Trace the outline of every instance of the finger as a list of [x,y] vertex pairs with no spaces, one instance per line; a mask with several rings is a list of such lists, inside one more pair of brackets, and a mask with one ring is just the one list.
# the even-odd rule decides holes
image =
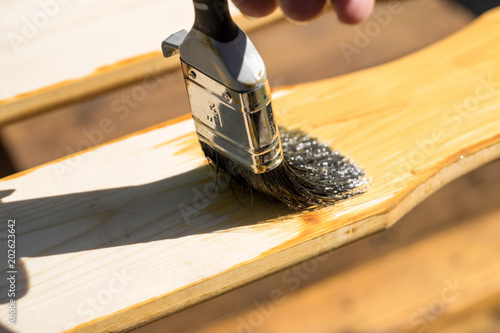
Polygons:
[[331,0],[332,4],[336,9],[338,17],[342,22],[350,24],[355,24],[361,22],[370,16],[371,12],[372,12],[375,0]]
[[326,4],[326,0],[278,0],[279,5],[287,17],[295,21],[303,22],[312,20],[320,14],[324,9]]
[[271,14],[277,7],[276,0],[233,0],[233,2],[241,11],[244,14],[251,17],[262,17]]

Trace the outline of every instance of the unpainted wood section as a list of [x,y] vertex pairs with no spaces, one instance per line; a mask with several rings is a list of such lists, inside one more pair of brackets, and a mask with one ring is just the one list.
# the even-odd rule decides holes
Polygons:
[[[2,214],[20,219],[18,239],[27,245],[21,251],[25,288],[19,303],[26,315],[38,313],[52,297],[59,299],[43,322],[45,333],[68,328],[75,332],[120,331],[154,320],[239,286],[388,227],[435,190],[450,181],[500,156],[499,91],[497,85],[500,49],[495,42],[500,32],[496,27],[500,11],[484,16],[465,30],[428,49],[383,66],[333,79],[293,87],[277,92],[274,102],[279,124],[299,127],[331,143],[364,167],[373,180],[367,194],[312,212],[290,212],[284,207],[238,193],[237,201],[230,190],[214,192],[213,180],[197,145],[192,123],[186,120],[88,151],[83,154],[35,169],[22,176],[1,182]],[[476,107],[460,114],[466,121],[454,113],[453,105],[465,103],[470,96],[478,98]],[[110,294],[106,306],[91,307],[89,303],[104,293]],[[40,329],[41,323],[22,322],[16,330]],[[119,280],[127,291],[113,293]],[[425,154],[419,161],[413,154]]]
[[[128,0],[102,3],[69,2],[55,1],[47,5],[22,1],[5,4],[0,17],[2,28],[6,33],[0,44],[0,69],[3,73],[0,84],[3,88],[0,94],[0,127],[73,102],[77,102],[150,76],[157,76],[180,65],[178,57],[163,58],[160,48],[161,41],[178,30],[189,29],[193,21],[193,9],[190,1],[151,1],[147,4],[138,1]],[[263,26],[283,17],[279,11],[261,20],[247,20],[231,3],[231,9],[238,24],[247,31]]]

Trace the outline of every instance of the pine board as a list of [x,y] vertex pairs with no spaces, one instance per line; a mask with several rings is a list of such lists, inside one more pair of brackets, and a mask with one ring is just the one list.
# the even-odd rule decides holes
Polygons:
[[[165,38],[181,29],[189,29],[193,23],[194,13],[192,2],[177,0],[164,1],[156,0],[146,2],[135,0],[97,2],[93,1],[15,1],[1,0],[0,26],[5,36],[0,42],[0,127],[75,101],[79,101],[136,81],[157,77],[161,73],[178,67],[178,56],[166,61],[161,54],[160,45]],[[279,11],[259,21],[245,19],[231,2],[230,9],[238,24],[243,28],[249,30],[265,25],[282,17]]]
[[[231,190],[213,192],[214,179],[200,151],[191,121],[188,116],[46,165],[3,179],[0,183],[2,217],[16,219],[19,248],[19,306],[25,318],[41,318],[20,321],[13,331],[26,332],[37,330],[53,332],[69,329],[74,332],[118,331],[132,328],[182,309],[299,262],[389,227],[413,207],[444,184],[500,156],[500,56],[498,20],[500,12],[494,10],[464,30],[432,47],[386,65],[332,79],[276,90],[274,103],[279,124],[289,127],[299,127],[332,144],[365,168],[372,181],[368,193],[335,205],[310,212],[291,212],[284,207],[239,193],[236,201]],[[453,106],[478,100],[467,110]]]

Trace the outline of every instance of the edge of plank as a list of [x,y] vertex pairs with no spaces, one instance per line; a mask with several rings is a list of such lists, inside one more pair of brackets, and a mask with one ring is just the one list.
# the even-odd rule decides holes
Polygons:
[[[309,224],[296,237],[265,252],[253,259],[239,264],[212,277],[165,294],[73,328],[67,332],[91,332],[97,329],[105,329],[113,331],[122,331],[141,326],[232,290],[240,286],[277,272],[312,257],[318,256],[334,249],[390,227],[415,206],[447,183],[483,165],[496,159],[500,156],[500,135],[496,134],[463,151],[458,152],[446,160],[439,169],[435,169],[420,175],[422,182],[415,187],[399,194],[398,203],[388,206],[375,205],[373,215],[346,225],[337,226],[327,233],[320,235],[314,233],[314,225],[318,222],[315,218],[316,212],[298,213],[298,217],[303,219]],[[493,17],[493,14],[485,14],[471,25],[475,25]],[[319,209],[324,215],[329,208]],[[417,54],[428,49],[428,47],[407,57]]]
[[[28,92],[0,101],[0,128],[10,124],[65,105],[87,99],[137,81],[153,72],[156,75],[179,68],[178,56],[165,59],[160,51],[158,51],[127,59],[115,63],[102,66],[98,68],[91,74],[82,78],[69,80]],[[258,29],[283,18],[282,12],[278,10],[272,14],[259,20],[250,20],[240,14],[234,19],[243,30],[250,31]]]
[[[392,207],[388,207],[376,215],[339,228],[325,235],[308,239],[307,229],[295,238],[301,238],[301,243],[290,247],[283,244],[269,251],[262,254],[248,262],[243,262],[204,281],[192,284],[180,289],[161,295],[154,299],[143,302],[106,316],[95,319],[66,331],[70,333],[106,330],[116,332],[127,331],[150,323],[235,289],[243,285],[268,276],[308,259],[315,257],[390,227],[417,204],[422,201],[444,185],[461,176],[497,158],[500,154],[500,142],[468,155],[443,168],[402,199],[400,204]],[[280,262],[284,264],[278,267],[275,263]],[[226,285],[223,289],[217,288],[221,285]],[[206,292],[215,289],[219,292]],[[265,271],[261,267],[269,267]]]
[[101,147],[109,145],[140,134],[145,133],[161,128],[181,122],[190,118],[193,116],[189,113],[174,118],[167,121],[162,122],[158,124],[147,127],[139,131],[134,132],[105,142],[97,145],[56,159],[39,165],[16,173],[12,174],[0,179],[0,181],[6,181],[20,177],[31,173],[36,170],[49,165],[55,164],[60,162],[88,152],[92,151]]

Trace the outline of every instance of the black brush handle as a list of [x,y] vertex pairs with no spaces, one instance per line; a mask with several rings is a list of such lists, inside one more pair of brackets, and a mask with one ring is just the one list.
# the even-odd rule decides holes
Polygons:
[[195,14],[195,22],[193,27],[203,32],[215,40],[222,42],[228,42],[234,40],[238,34],[239,29],[230,16],[227,0],[194,0]]

